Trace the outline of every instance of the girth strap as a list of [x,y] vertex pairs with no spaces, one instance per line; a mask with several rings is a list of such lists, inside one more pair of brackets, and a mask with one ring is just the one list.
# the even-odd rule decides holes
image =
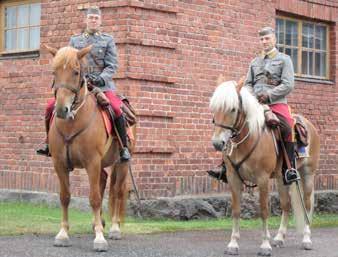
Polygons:
[[242,160],[237,163],[235,163],[231,160],[229,156],[227,156],[228,159],[234,169],[237,173],[239,177],[242,182],[246,187],[251,188],[257,187],[257,185],[256,184],[252,185],[247,184],[241,176],[239,171],[242,165],[251,155],[255,149],[258,144],[261,137],[261,133],[259,133],[258,137],[257,137],[255,142],[252,148],[251,149],[245,156]]
[[73,170],[74,169],[73,164],[71,160],[71,157],[70,146],[75,138],[87,129],[92,124],[95,119],[97,112],[95,109],[87,125],[71,135],[64,135],[61,131],[57,125],[56,121],[56,117],[55,119],[55,123],[56,129],[58,133],[63,139],[64,142],[66,146],[66,150],[67,166],[67,171],[69,172]]

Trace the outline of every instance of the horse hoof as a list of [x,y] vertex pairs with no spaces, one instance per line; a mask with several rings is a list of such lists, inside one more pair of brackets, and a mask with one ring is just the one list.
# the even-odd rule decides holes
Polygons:
[[109,240],[110,239],[117,240],[121,240],[122,236],[121,237],[121,232],[119,231],[110,231],[108,235]]
[[272,250],[268,248],[261,248],[259,252],[258,251],[258,256],[271,256],[272,252]]
[[108,249],[108,243],[105,241],[101,242],[94,242],[94,248],[93,246],[94,251],[99,252],[106,252]]
[[303,249],[306,250],[312,250],[313,248],[312,247],[312,243],[310,242],[303,242],[302,245]]
[[279,248],[284,246],[284,241],[280,240],[273,240],[272,245],[275,247]]
[[55,237],[54,244],[52,244],[56,247],[67,247],[71,246],[71,244],[69,238],[61,239],[56,239]]
[[239,253],[239,248],[229,247],[228,247],[226,251],[225,249],[225,254],[230,255],[238,255]]

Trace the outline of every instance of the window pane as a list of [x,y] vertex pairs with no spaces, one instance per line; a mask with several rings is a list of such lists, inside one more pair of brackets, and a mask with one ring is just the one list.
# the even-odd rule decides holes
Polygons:
[[316,53],[315,56],[315,75],[318,76],[325,77],[326,75],[326,53]]
[[277,19],[276,22],[276,31],[277,43],[280,44],[284,44],[284,29],[285,31],[284,25],[284,21],[280,19]]
[[314,42],[313,44],[314,38],[314,25],[309,23],[303,23],[302,40],[303,44],[302,42],[303,47],[312,48],[314,47]]
[[314,75],[313,59],[314,52],[313,54],[313,52],[309,52],[308,55],[309,56],[308,60],[309,60],[308,64],[309,68],[308,67],[309,73],[309,75]]
[[23,28],[25,29],[18,29],[18,49],[28,49],[29,47],[29,29],[27,28]]
[[36,25],[40,25],[41,8],[40,3],[35,3],[37,4],[31,4],[30,9],[31,7],[30,12],[30,25],[32,26]]
[[8,28],[15,28],[16,26],[16,8],[14,7],[7,7],[9,8],[5,8],[5,27]]
[[30,29],[30,43],[29,48],[34,49],[35,49],[39,48],[40,42],[40,27],[34,27]]
[[16,30],[9,30],[5,31],[5,50],[11,50],[16,49]]
[[29,24],[29,5],[22,5],[18,6],[18,26],[28,26]]
[[313,75],[313,52],[303,51],[302,54],[302,74],[309,75]]
[[326,53],[321,53],[321,62],[319,63],[321,63],[320,67],[321,67],[320,71],[321,69],[320,75],[324,77],[326,77],[326,72],[327,74],[326,69],[327,71],[326,64]]
[[326,27],[324,26],[316,26],[315,44],[315,48],[318,49],[326,50]]
[[286,21],[286,29],[285,40],[285,44],[288,45],[297,46],[298,42],[297,24],[297,22],[291,21]]
[[291,59],[292,59],[293,64],[294,68],[294,72],[297,73],[298,73],[298,49],[292,49]]

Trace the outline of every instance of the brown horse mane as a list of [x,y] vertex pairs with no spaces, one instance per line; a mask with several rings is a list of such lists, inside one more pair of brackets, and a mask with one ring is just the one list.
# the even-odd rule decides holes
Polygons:
[[61,48],[60,48],[56,54],[53,60],[52,65],[53,69],[57,69],[61,67],[63,67],[65,69],[79,69],[81,63],[77,56],[77,54],[78,50],[72,47],[68,46],[65,47]]

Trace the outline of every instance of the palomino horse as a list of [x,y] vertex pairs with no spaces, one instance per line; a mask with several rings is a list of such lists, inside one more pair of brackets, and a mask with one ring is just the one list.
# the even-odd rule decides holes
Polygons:
[[[231,239],[227,247],[227,253],[233,255],[238,254],[239,247],[238,243],[239,237],[240,200],[244,180],[257,184],[259,193],[261,213],[263,224],[263,240],[258,255],[271,256],[272,249],[269,241],[270,237],[268,229],[268,203],[269,181],[270,177],[276,177],[278,186],[282,211],[281,223],[277,234],[274,239],[274,245],[279,246],[284,244],[288,221],[288,216],[290,209],[289,186],[284,186],[281,173],[282,157],[276,154],[275,146],[270,129],[266,127],[263,108],[252,94],[249,89],[243,86],[243,82],[238,84],[233,81],[225,82],[221,77],[218,82],[220,84],[216,89],[210,101],[210,108],[214,115],[214,123],[215,127],[212,142],[216,150],[224,152],[223,157],[228,169],[227,176],[232,196],[232,211],[233,223]],[[319,155],[319,137],[313,125],[308,121],[304,119],[309,135],[309,157],[298,161],[298,170],[301,176],[301,182],[306,209],[311,218],[314,202],[314,175],[318,165]],[[310,226],[304,224],[303,212],[300,199],[295,188],[296,186],[294,182],[290,187],[292,204],[296,221],[301,222],[300,226],[303,232],[303,239],[302,244],[305,249],[310,249],[312,244]],[[233,167],[242,162],[238,170]]]
[[[56,114],[52,122],[48,136],[51,156],[60,184],[60,199],[62,207],[62,217],[61,228],[55,239],[54,246],[66,246],[70,245],[68,233],[69,228],[68,219],[68,206],[70,202],[70,194],[69,171],[73,168],[84,168],[88,176],[90,189],[89,200],[94,214],[93,227],[95,232],[94,251],[107,251],[108,245],[103,234],[102,201],[107,179],[107,174],[103,168],[111,165],[112,171],[109,195],[109,207],[112,221],[112,225],[109,232],[109,238],[117,239],[121,238],[120,225],[123,219],[127,193],[128,162],[119,162],[119,142],[115,139],[109,141],[105,126],[104,121],[94,96],[88,91],[87,84],[84,74],[85,66],[85,56],[91,50],[91,46],[78,51],[71,47],[65,47],[58,50],[45,46],[54,57],[52,64],[55,78]],[[136,130],[133,126],[132,132],[135,139]]]

